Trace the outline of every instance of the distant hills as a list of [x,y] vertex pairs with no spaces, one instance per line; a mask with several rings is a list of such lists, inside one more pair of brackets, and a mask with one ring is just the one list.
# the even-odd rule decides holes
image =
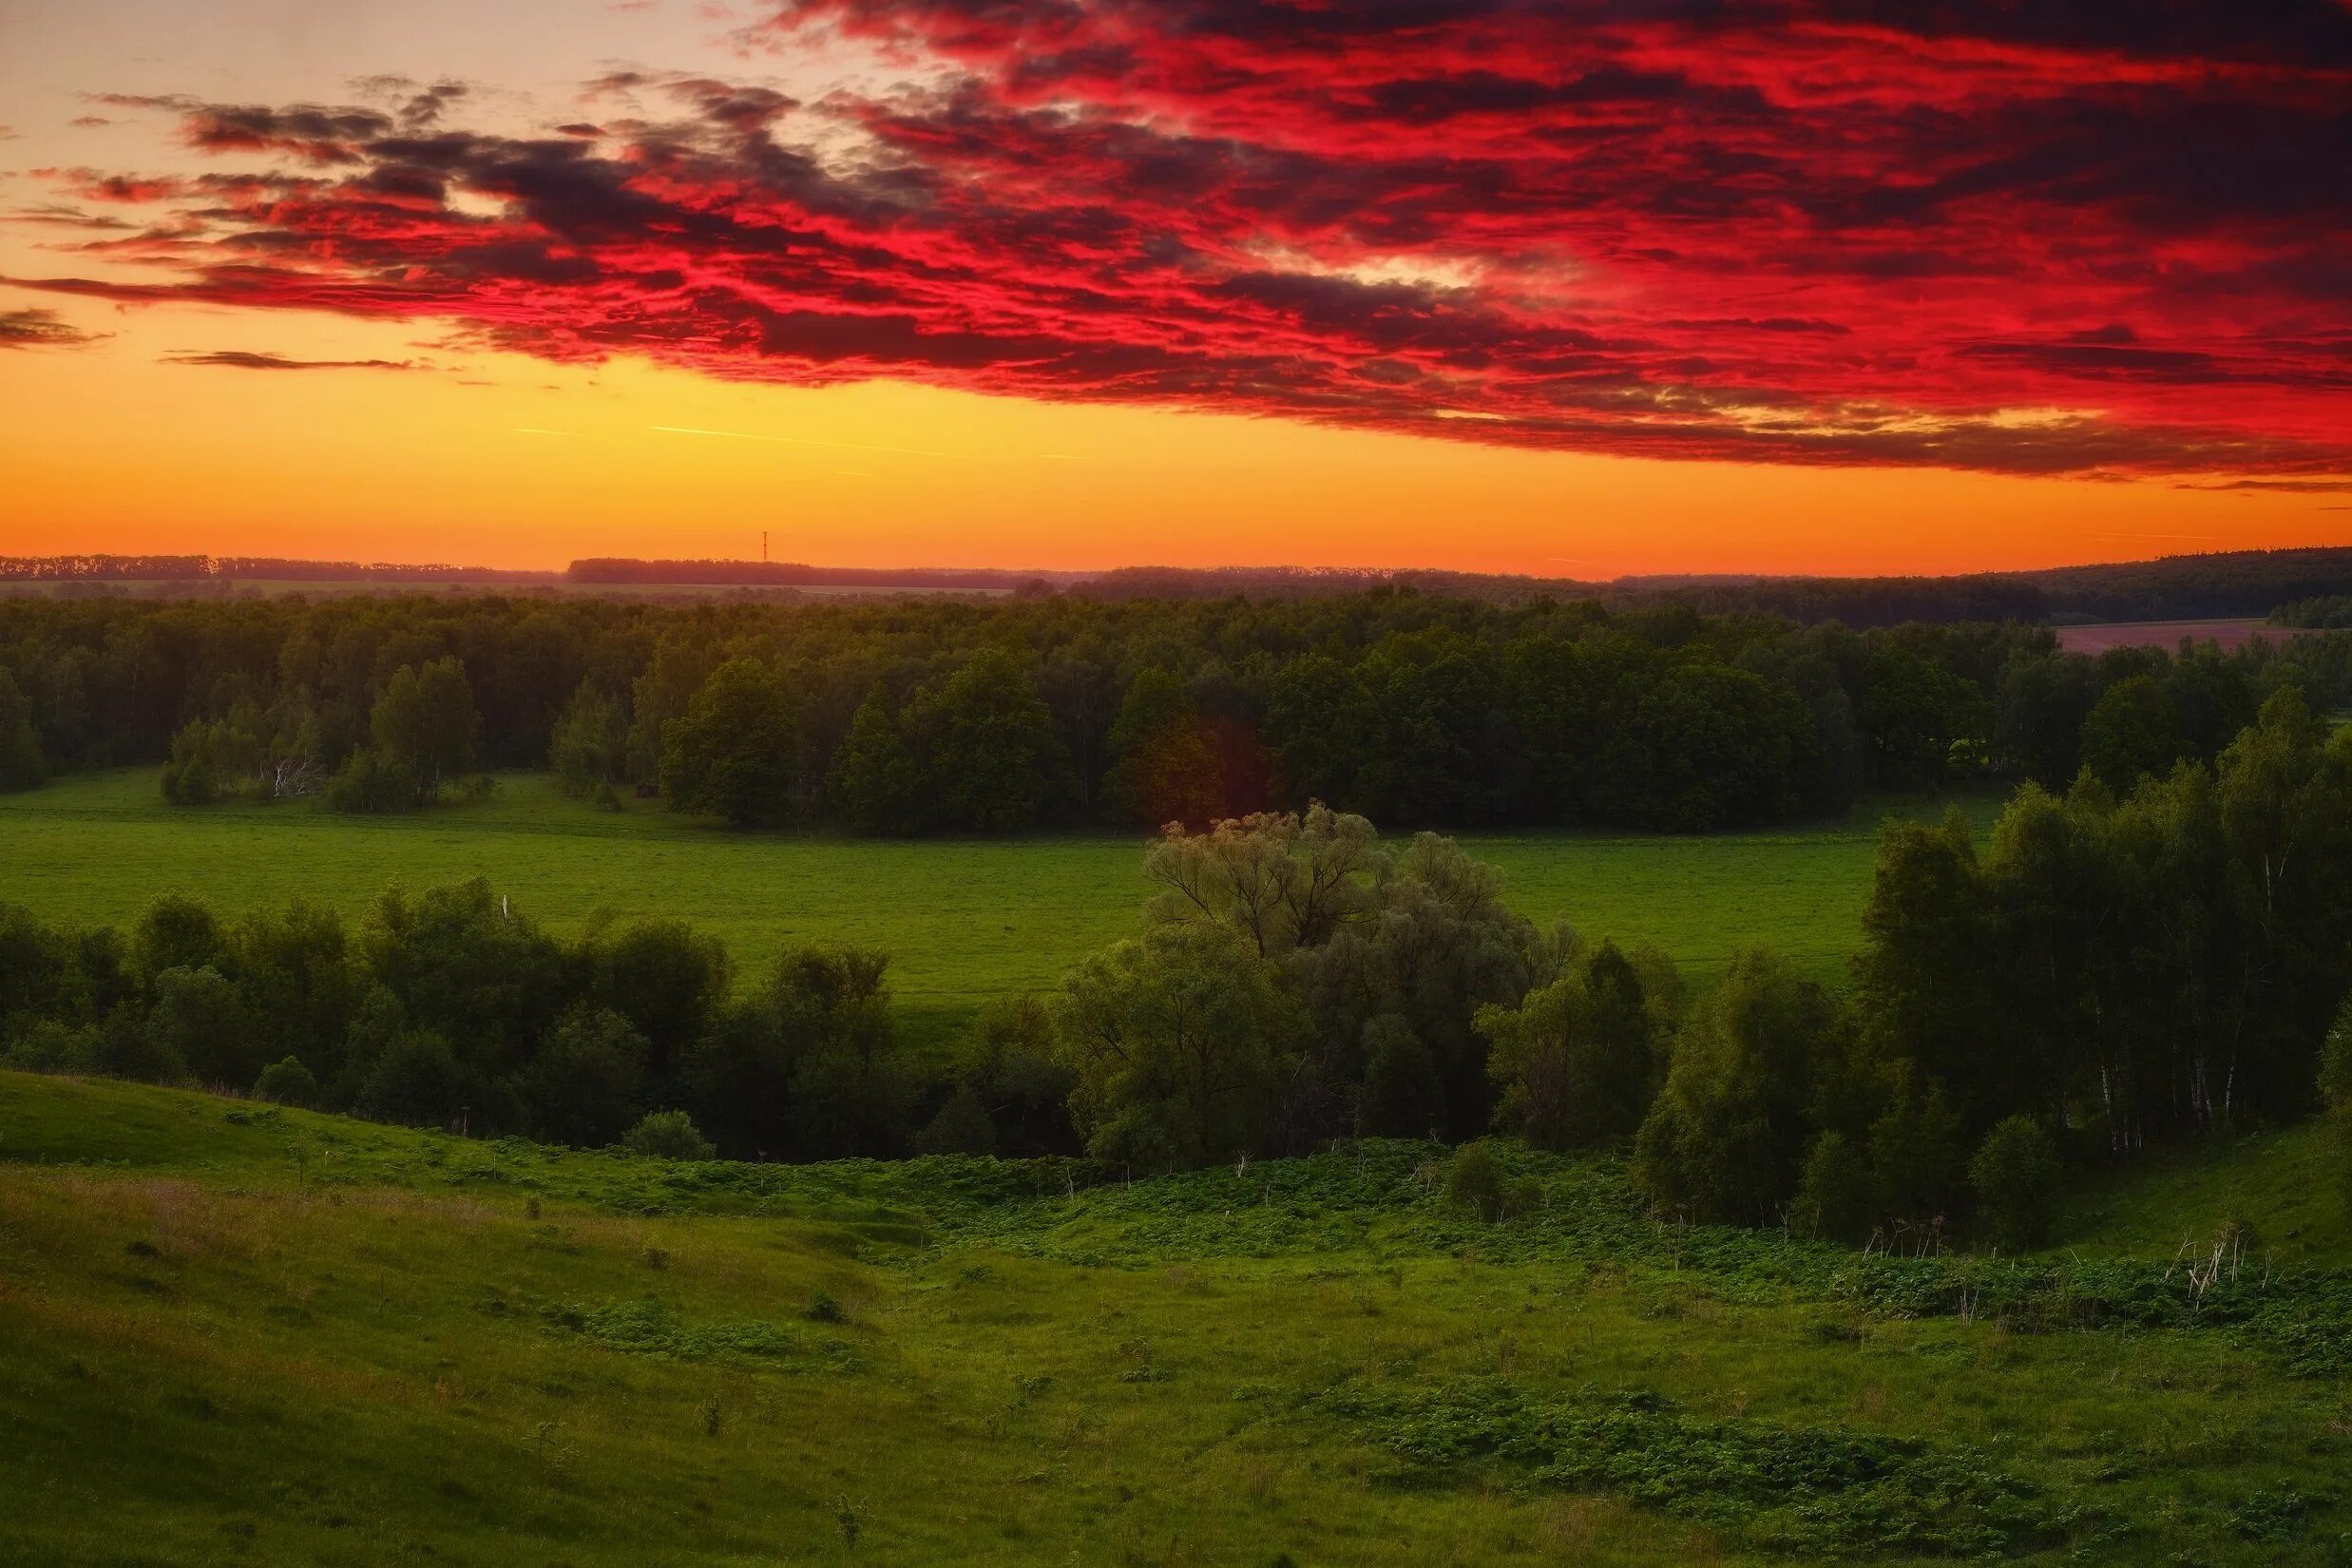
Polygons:
[[2208,553],[2020,572],[1884,577],[1656,575],[1597,581],[1426,569],[1130,566],[1096,573],[987,568],[845,567],[767,562],[594,558],[575,561],[563,572],[462,566],[182,555],[0,556],[0,583],[381,583],[391,588],[440,584],[627,591],[633,588],[903,590],[1041,597],[1062,592],[1100,600],[1306,597],[1387,589],[1512,602],[1537,597],[1597,598],[1621,607],[1680,604],[1704,612],[1773,614],[1805,622],[1837,620],[1855,626],[1983,620],[2061,623],[2265,616],[2290,601],[2352,593],[2352,546]]

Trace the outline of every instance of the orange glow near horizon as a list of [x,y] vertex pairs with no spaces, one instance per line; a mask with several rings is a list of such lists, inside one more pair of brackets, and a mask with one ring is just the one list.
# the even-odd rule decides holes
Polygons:
[[441,360],[436,369],[279,373],[163,363],[164,355],[219,340],[222,312],[177,307],[121,313],[86,305],[72,315],[111,339],[79,354],[0,355],[0,464],[10,474],[0,549],[14,554],[186,552],[550,568],[588,555],[755,559],[765,528],[774,559],[842,565],[961,565],[1086,570],[1125,564],[1419,566],[1594,579],[1646,572],[1955,573],[2212,550],[2343,543],[2352,529],[2331,497],[1900,468],[1827,468],[1526,451],[1267,419],[983,396],[882,381],[815,391],[736,384],[621,358],[594,368],[552,366],[516,354],[431,355],[401,329],[325,317],[272,317],[268,351],[297,358]]

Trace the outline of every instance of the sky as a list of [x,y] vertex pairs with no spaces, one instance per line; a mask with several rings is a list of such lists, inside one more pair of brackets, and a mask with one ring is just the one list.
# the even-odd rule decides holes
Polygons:
[[1101,567],[1125,564],[1420,565],[1597,578],[1631,572],[1946,572],[2352,541],[2352,0],[413,0],[395,8],[240,0],[0,0],[0,553],[180,551],[544,567],[588,555],[756,557],[832,564]]

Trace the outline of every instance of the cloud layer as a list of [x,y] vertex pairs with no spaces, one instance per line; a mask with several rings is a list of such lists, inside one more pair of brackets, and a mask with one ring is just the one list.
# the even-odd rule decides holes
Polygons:
[[781,58],[841,38],[883,62],[866,88],[803,104],[755,83],[624,73],[592,86],[583,116],[527,137],[465,129],[462,85],[371,84],[378,107],[109,98],[114,110],[162,111],[221,166],[197,179],[51,170],[91,256],[163,271],[44,278],[36,286],[125,301],[192,300],[452,324],[461,339],[571,361],[634,354],[725,377],[810,384],[883,375],[1033,398],[1176,405],[1512,445],[1667,457],[1953,467],[2020,473],[2338,475],[2352,471],[2352,16],[2344,0],[2226,4],[1864,0],[795,0],[742,37]]

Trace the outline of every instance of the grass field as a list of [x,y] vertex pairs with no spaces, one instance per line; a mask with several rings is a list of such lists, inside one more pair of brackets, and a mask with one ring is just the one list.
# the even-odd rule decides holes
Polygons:
[[[1999,1558],[2036,1562],[2323,1565],[2352,1551],[2352,1285],[2343,1271],[2257,1266],[2194,1298],[2160,1252],[2129,1261],[2181,1176],[2105,1197],[2125,1228],[2073,1215],[2075,1262],[1875,1259],[1763,1233],[1663,1228],[1639,1217],[1615,1161],[1505,1157],[1544,1184],[1539,1212],[1482,1227],[1432,1193],[1421,1146],[1380,1143],[1312,1159],[1089,1188],[1056,1167],[944,1159],[888,1166],[676,1166],[412,1133],[155,1088],[0,1075],[0,1561],[11,1564],[1666,1564]],[[2197,1178],[2214,1189],[2310,1186],[2309,1146],[2277,1138],[2210,1156]],[[2304,1216],[2342,1257],[2342,1209]]]
[[[680,916],[721,935],[745,968],[764,965],[782,944],[819,940],[875,947],[891,954],[894,988],[913,1039],[935,1041],[987,998],[1052,986],[1084,952],[1132,931],[1146,895],[1138,837],[1119,835],[909,842],[732,832],[633,800],[617,815],[562,796],[545,774],[507,774],[489,801],[389,819],[335,817],[307,803],[175,809],[162,801],[152,769],[62,779],[41,790],[0,797],[0,895],[52,918],[125,922],[162,890],[190,890],[227,911],[279,904],[299,894],[356,913],[390,884],[424,887],[483,875],[553,930],[575,933],[598,914]],[[1502,868],[1513,905],[1537,921],[1565,919],[1590,935],[1654,941],[1703,982],[1747,943],[1769,942],[1825,980],[1837,980],[1858,942],[1883,808],[1871,807],[1843,822],[1802,831],[1683,837],[1539,833],[1463,835],[1471,852]],[[1979,823],[1998,808],[1988,796],[1961,800]]]

